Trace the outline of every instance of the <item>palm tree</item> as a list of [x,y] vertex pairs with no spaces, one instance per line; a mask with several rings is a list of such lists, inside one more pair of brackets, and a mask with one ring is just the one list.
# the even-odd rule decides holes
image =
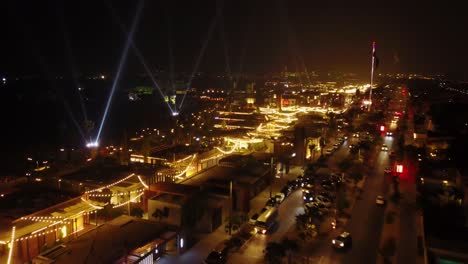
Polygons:
[[153,212],[152,216],[160,221],[161,221],[164,216],[164,212],[160,209],[159,208],[154,211],[156,212]]
[[283,244],[281,243],[276,242],[272,241],[274,242],[270,242],[266,245],[265,252],[265,259],[268,263],[273,264],[281,264],[282,260],[282,259],[286,254],[286,250]]
[[143,209],[139,207],[135,207],[131,209],[130,215],[133,216],[140,218],[142,218],[144,213]]
[[324,149],[326,142],[325,144],[325,139],[324,137],[320,137],[319,142],[321,152],[321,156],[323,156],[323,147]]
[[316,146],[315,144],[311,144],[310,146],[309,144],[310,154],[311,152],[311,156],[312,162],[315,158],[315,150]]
[[288,258],[288,262],[289,264],[292,263],[292,254],[293,252],[297,252],[299,249],[299,245],[297,241],[295,240],[290,239],[286,237],[286,238],[283,239],[281,243],[285,249],[286,254]]

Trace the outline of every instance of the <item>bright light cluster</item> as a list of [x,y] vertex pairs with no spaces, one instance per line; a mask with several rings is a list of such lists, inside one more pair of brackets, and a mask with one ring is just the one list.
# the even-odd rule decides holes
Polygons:
[[99,142],[97,141],[91,141],[93,142],[88,142],[86,145],[87,148],[97,148],[99,146]]

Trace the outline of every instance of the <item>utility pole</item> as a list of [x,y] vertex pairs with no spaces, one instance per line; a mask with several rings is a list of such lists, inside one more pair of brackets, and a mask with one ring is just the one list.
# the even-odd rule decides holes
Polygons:
[[232,233],[232,215],[233,197],[232,193],[233,189],[233,185],[232,178],[230,182],[229,195],[229,199],[230,203],[229,210],[229,225],[228,223],[229,231],[229,235],[233,234]]
[[128,215],[131,216],[131,211],[130,213],[131,209],[131,196],[130,191],[128,191],[129,201],[127,207],[128,205]]
[[272,192],[274,180],[275,176],[273,172],[274,171],[273,168],[274,157],[272,155],[270,162],[270,175],[272,178],[270,185],[270,198],[272,198]]

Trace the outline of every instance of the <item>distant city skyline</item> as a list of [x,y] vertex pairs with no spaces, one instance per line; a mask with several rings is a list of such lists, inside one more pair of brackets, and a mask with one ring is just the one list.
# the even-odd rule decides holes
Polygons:
[[[435,7],[428,4],[393,2],[385,6],[364,2],[334,6],[324,3],[313,3],[306,1],[225,1],[188,2],[178,1],[167,4],[145,1],[142,15],[136,29],[134,41],[150,68],[179,71],[193,71],[196,60],[200,56],[200,66],[198,70],[203,72],[260,73],[281,71],[286,65],[291,71],[313,70],[351,72],[364,76],[369,69],[371,42],[377,41],[377,53],[381,61],[379,72],[408,73],[447,74],[466,79],[468,52],[464,48],[467,43],[463,36],[467,19],[456,4],[440,3]],[[57,1],[36,2],[26,1],[20,4],[15,2],[9,3],[2,21],[4,26],[1,48],[0,75],[38,74],[43,75],[72,75],[72,72],[87,74],[91,72],[104,72],[111,75],[115,73],[125,42],[125,35],[120,26],[120,22],[127,27],[132,23],[137,3],[81,2],[72,3]],[[132,48],[123,73],[135,74],[144,71]],[[217,2],[220,12],[203,56],[199,54],[217,12]]]

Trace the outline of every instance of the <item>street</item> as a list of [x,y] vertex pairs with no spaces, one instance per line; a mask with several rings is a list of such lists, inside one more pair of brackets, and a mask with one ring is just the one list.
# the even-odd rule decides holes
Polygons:
[[[288,196],[279,206],[278,224],[271,232],[264,235],[258,234],[254,235],[249,241],[248,240],[241,250],[230,255],[229,259],[229,263],[264,263],[264,255],[263,251],[266,245],[269,241],[280,241],[290,229],[295,227],[295,216],[303,213],[302,192],[300,188],[299,188]],[[279,191],[282,186],[290,179],[295,179],[298,175],[302,173],[302,169],[299,167],[294,167],[289,174],[287,174],[280,179],[276,179],[273,190],[273,194]],[[251,207],[257,207],[258,212],[264,205],[269,196],[269,188],[268,188],[255,198],[263,203],[255,203],[257,204]]]

